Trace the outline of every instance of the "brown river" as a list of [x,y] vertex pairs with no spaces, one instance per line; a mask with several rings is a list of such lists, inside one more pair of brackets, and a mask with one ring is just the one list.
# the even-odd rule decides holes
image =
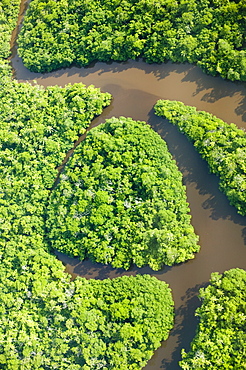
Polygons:
[[45,86],[56,85],[63,86],[68,83],[82,82],[86,85],[93,85],[112,94],[113,98],[112,104],[104,110],[103,114],[94,120],[93,124],[98,124],[113,116],[129,116],[136,120],[143,120],[147,122],[165,139],[172,154],[183,176],[184,183],[187,188],[187,195],[190,206],[193,226],[200,239],[201,250],[192,261],[172,267],[166,267],[156,273],[148,268],[137,268],[133,266],[129,271],[125,271],[100,264],[93,264],[89,261],[82,262],[57,252],[57,257],[66,265],[66,269],[74,277],[78,275],[88,278],[102,279],[141,273],[148,273],[168,283],[172,289],[176,312],[175,327],[171,332],[169,338],[157,351],[144,369],[149,370],[180,370],[179,364],[181,348],[189,349],[189,344],[195,333],[198,320],[194,315],[194,311],[199,305],[198,293],[200,288],[207,285],[212,272],[217,271],[221,273],[228,269],[237,267],[246,269],[246,217],[239,216],[234,207],[230,206],[228,200],[219,190],[217,177],[210,174],[207,165],[184,136],[173,126],[165,120],[155,116],[153,112],[153,106],[158,99],[178,100],[214,114],[228,123],[233,122],[241,128],[246,128],[246,83],[235,83],[227,81],[204,74],[198,67],[187,64],[146,64],[142,61],[130,61],[122,63],[97,63],[87,68],[78,68],[74,67],[45,74],[29,72],[23,65],[21,60],[16,54],[15,44],[12,49],[12,64],[14,77],[21,82],[36,80],[38,84]]

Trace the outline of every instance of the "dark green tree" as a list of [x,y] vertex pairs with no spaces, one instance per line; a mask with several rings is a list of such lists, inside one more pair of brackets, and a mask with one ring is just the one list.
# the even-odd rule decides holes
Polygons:
[[235,206],[241,215],[246,215],[246,133],[234,124],[228,124],[208,113],[201,111],[197,111],[195,107],[185,106],[182,102],[163,100],[159,100],[154,107],[157,115],[165,117],[172,123],[178,126],[181,132],[187,135],[203,158],[207,161],[211,171],[220,177],[220,188],[227,196],[231,204]]
[[187,370],[192,369],[241,370],[246,369],[246,292],[245,288],[246,284],[246,271],[239,269],[232,269],[223,274],[215,273],[212,274],[210,284],[207,288],[200,290],[200,297],[202,301],[201,307],[197,309],[196,314],[199,318],[199,324],[196,335],[191,344],[191,350],[187,353],[182,349],[182,356],[183,360],[179,363],[182,369]]
[[58,186],[51,194],[49,206],[47,212],[47,242],[54,248],[82,259],[88,257],[95,261],[100,262],[128,269],[133,262],[139,267],[148,265],[155,270],[160,269],[164,264],[173,265],[194,257],[194,253],[200,249],[197,243],[198,239],[190,222],[189,208],[186,199],[185,188],[182,184],[182,176],[171,156],[164,141],[147,125],[143,122],[136,122],[129,118],[122,117],[119,119],[113,118],[89,132],[85,140],[77,149],[62,175]]
[[149,63],[161,63],[166,61],[195,63],[208,73],[233,80],[246,80],[245,23],[246,8],[244,0],[227,1],[221,0],[183,0],[178,2],[174,0],[144,0],[138,1],[134,0],[114,1],[97,0],[92,2],[79,0],[64,0],[57,2],[53,0],[33,0],[30,5],[18,40],[19,48],[19,53],[27,67],[32,70],[41,72],[50,71],[56,68],[65,67],[73,63],[83,66],[88,64],[95,60],[104,61],[114,60],[121,61],[142,57]]

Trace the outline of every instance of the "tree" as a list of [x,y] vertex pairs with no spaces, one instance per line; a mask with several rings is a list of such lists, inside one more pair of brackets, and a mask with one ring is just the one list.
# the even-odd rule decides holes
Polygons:
[[244,131],[240,129],[234,124],[228,124],[206,112],[200,111],[196,111],[195,107],[186,106],[181,102],[163,100],[159,100],[155,106],[155,111],[157,115],[165,117],[172,123],[178,126],[181,132],[185,133],[201,155],[208,163],[211,171],[220,177],[220,188],[227,196],[231,204],[237,208],[239,214],[246,215],[246,197],[245,186],[246,180],[245,161],[246,135]]

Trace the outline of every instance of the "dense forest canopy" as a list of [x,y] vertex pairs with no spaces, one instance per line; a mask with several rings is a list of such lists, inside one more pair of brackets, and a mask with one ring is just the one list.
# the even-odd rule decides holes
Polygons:
[[77,0],[33,0],[27,12],[18,40],[19,47],[18,51],[26,67],[34,71],[42,72],[69,66],[72,62],[83,67],[95,60],[104,61],[114,60],[121,61],[142,57],[149,63],[155,62],[159,63],[167,61],[196,63],[205,71],[213,75],[220,74],[223,78],[246,81],[246,57],[245,44],[246,26],[245,22],[246,4],[244,0],[234,1],[230,0],[159,0],[131,0],[117,1],[97,0],[93,1]]
[[166,118],[172,123],[178,126],[181,132],[186,134],[200,154],[208,163],[211,171],[220,177],[220,188],[227,196],[231,204],[235,206],[241,215],[246,215],[246,135],[245,131],[240,129],[234,124],[228,124],[208,113],[201,111],[197,111],[195,107],[186,106],[181,102],[165,100],[159,100],[155,106],[155,111],[158,116],[162,116]]
[[[11,79],[10,69],[6,59],[0,59],[0,204],[0,368],[11,370],[49,370],[53,369],[70,370],[105,370],[139,370],[145,365],[161,342],[166,339],[173,324],[173,302],[170,290],[166,284],[147,275],[99,281],[78,278],[71,283],[69,275],[64,273],[64,266],[51,254],[45,238],[46,209],[50,192],[57,174],[57,167],[80,134],[84,132],[94,117],[102,112],[103,108],[110,103],[111,96],[91,86],[87,88],[81,84],[68,85],[63,88],[56,86],[45,89],[37,85],[21,84]],[[4,37],[9,42],[11,27]],[[5,48],[4,42],[0,47]]]
[[17,24],[17,20],[19,12],[20,0],[1,0],[0,3],[0,60],[3,59],[7,58],[10,54],[10,42],[12,33]]
[[11,51],[10,50],[10,43],[13,32],[16,26],[19,12],[20,0],[0,0],[0,86],[6,78],[11,80],[12,71],[11,73],[11,68],[7,59],[10,55]]
[[182,184],[182,176],[171,156],[163,139],[147,125],[143,122],[136,122],[129,118],[108,119],[105,124],[91,130],[76,151],[73,157],[67,165],[61,177],[61,181],[51,194],[47,220],[47,234],[51,245],[56,249],[74,256],[78,256],[82,259],[89,257],[96,261],[128,269],[133,262],[140,267],[148,265],[156,271],[164,265],[172,265],[194,257],[194,253],[200,249],[197,243],[198,239],[190,222],[189,208],[186,199],[185,188]]
[[79,278],[71,282],[60,261],[42,249],[32,249],[19,242],[18,248],[8,245],[6,249],[1,248],[0,281],[0,368],[11,370],[49,370],[53,369],[66,370],[107,370],[140,370],[147,362],[159,346],[161,341],[167,339],[169,331],[173,325],[173,302],[170,290],[167,285],[153,277],[147,275],[132,277],[125,277],[100,281]]
[[5,78],[1,80],[0,117],[0,249],[0,367],[12,370],[54,369],[75,370],[113,369],[112,370],[142,369],[162,340],[166,339],[173,324],[173,303],[170,290],[166,284],[148,276],[126,277],[113,280],[97,281],[81,279],[71,282],[69,276],[65,274],[63,265],[50,254],[45,235],[46,212],[50,191],[57,173],[56,167],[61,161],[79,133],[84,131],[94,116],[100,113],[110,101],[110,95],[92,87],[87,88],[81,84],[67,85],[64,89],[56,86],[45,89],[37,85],[23,84]]
[[67,152],[73,145],[79,134],[84,132],[94,117],[102,112],[103,107],[107,106],[110,102],[111,96],[107,93],[102,93],[92,86],[87,88],[81,84],[67,85],[64,89],[56,86],[45,89],[37,85],[21,84],[13,80],[8,80],[2,87],[0,91],[0,167],[0,208],[2,216],[0,225],[1,237],[8,240],[21,232],[25,235],[43,235],[44,229],[43,223],[45,206],[49,193],[57,174],[56,168],[63,160]]
[[[69,231],[74,231],[74,220],[81,219],[76,212],[90,211],[90,224],[96,220],[94,209],[99,211],[99,220],[95,224],[95,229],[113,211],[110,207],[114,201],[126,225],[133,209],[137,209],[147,226],[155,227],[152,236],[159,237],[157,228],[165,222],[173,231],[183,232],[182,259],[198,250],[197,239],[189,222],[190,218],[180,175],[166,148],[165,143],[143,123],[135,123],[129,119],[112,119],[99,129],[94,130],[74,157],[63,176],[55,197],[49,197],[56,173],[56,168],[77,137],[90,123],[91,119],[110,103],[110,95],[102,93],[93,87],[86,88],[82,84],[69,85],[64,88],[52,87],[46,89],[28,84],[21,84],[11,79],[11,69],[6,59],[9,55],[9,41],[17,20],[19,1],[0,0],[0,177],[0,368],[11,370],[107,370],[140,370],[167,336],[173,325],[173,302],[170,289],[167,284],[147,275],[100,281],[78,278],[71,282],[62,265],[49,251],[47,231],[54,223],[54,210],[63,189],[64,198],[69,198],[71,191],[76,186],[78,204],[66,204],[70,214],[75,216]],[[186,370],[193,368],[205,369],[210,368],[240,370],[246,368],[245,349],[246,339],[245,335],[246,299],[245,294],[246,272],[236,268],[223,274],[213,273],[210,286],[201,291],[202,305],[197,311],[201,322],[189,353],[184,352],[180,366]],[[244,7],[243,2],[208,2],[202,1],[201,7],[206,4],[217,7],[216,18],[220,13],[220,6],[225,13],[220,18],[236,20],[241,30]],[[227,48],[228,53],[240,67],[237,72],[231,63],[230,76],[216,64],[217,71],[232,79],[243,78],[244,53],[240,52],[242,36],[239,31],[237,45],[240,58]],[[114,48],[117,60],[125,42],[128,46],[123,58],[128,58],[128,50],[132,52],[131,58],[139,55],[141,34],[140,38],[117,34],[120,49]],[[116,3],[117,23],[128,25],[131,12],[127,2]],[[94,3],[94,20],[92,20],[92,42],[99,37],[93,33],[104,15],[105,9],[99,10],[98,3]],[[244,146],[244,136],[237,133],[232,125],[226,137],[235,138],[236,148]],[[148,18],[153,5],[139,1],[139,20],[144,15]],[[165,2],[166,10],[179,9],[180,5],[193,7],[194,2]],[[162,180],[168,185],[169,178],[169,190],[163,202],[168,204],[168,209],[164,209],[157,196],[163,196]],[[129,142],[124,141],[127,123],[133,125],[135,130],[128,135]],[[164,50],[157,37],[154,41],[157,54]],[[235,27],[229,30],[226,22],[225,33],[235,38]],[[213,16],[206,13],[207,19],[205,23],[213,28]],[[102,164],[104,156],[110,169],[108,177]],[[128,178],[126,168],[130,165],[135,178]],[[146,207],[152,207],[154,219],[150,218],[146,211]],[[39,3],[43,15],[43,5],[55,6],[56,2]],[[86,196],[82,199],[84,188],[91,181]],[[60,6],[66,16],[66,4],[61,1]],[[181,18],[189,22],[190,14],[182,14]],[[149,23],[144,21],[137,24],[136,29],[142,24],[143,29]],[[54,14],[50,12],[45,14],[51,22]],[[87,157],[81,159],[81,153],[87,148]],[[179,50],[171,47],[168,57]],[[170,249],[166,255],[171,256],[178,252]],[[135,179],[139,185],[140,195],[136,191]],[[154,171],[150,158],[154,159],[156,165]],[[208,145],[216,139],[208,137]],[[242,14],[241,20],[237,18],[239,9]],[[137,156],[139,171],[134,165]],[[210,72],[214,74],[213,59]],[[113,190],[112,184],[117,184],[117,191]],[[87,3],[86,8],[91,9],[92,3]],[[155,7],[163,11],[159,2]],[[175,106],[174,113],[182,108]],[[156,27],[162,27],[161,22],[157,22]],[[175,194],[182,197],[173,200]],[[157,258],[157,264],[164,262]],[[186,37],[185,45],[190,46]],[[216,124],[212,131],[217,132]],[[136,128],[139,124],[141,134]],[[105,53],[105,41],[102,46]],[[104,131],[108,125],[110,131]],[[84,176],[81,184],[81,172]],[[164,247],[159,243],[158,248]]]
[[200,290],[200,297],[202,301],[202,305],[197,309],[196,314],[200,319],[197,333],[191,345],[191,350],[187,353],[183,350],[182,355],[183,359],[180,363],[181,368],[185,370],[195,369],[238,370],[246,369],[246,271],[239,269],[232,269],[223,274],[213,273],[211,277],[211,284],[206,288]]

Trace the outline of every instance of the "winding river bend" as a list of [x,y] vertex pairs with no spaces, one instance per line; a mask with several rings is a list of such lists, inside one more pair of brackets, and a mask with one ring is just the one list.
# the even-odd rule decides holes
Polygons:
[[[188,141],[178,130],[165,120],[155,116],[153,112],[153,106],[158,99],[180,100],[186,104],[195,106],[200,110],[205,110],[214,114],[228,123],[233,122],[241,128],[246,128],[246,83],[235,83],[205,75],[198,67],[187,64],[146,64],[142,61],[130,61],[123,63],[97,63],[87,68],[76,68],[62,69],[48,74],[33,73],[27,70],[16,53],[16,47],[13,40],[12,57],[11,61],[15,78],[21,82],[36,80],[38,84],[45,86],[56,85],[63,86],[68,83],[82,82],[86,85],[92,84],[104,91],[110,92],[113,96],[112,104],[104,110],[103,114],[92,122],[96,125],[113,116],[129,116],[136,120],[146,120],[166,141],[170,151],[183,175],[184,183],[187,188],[187,195],[192,217],[192,223],[196,232],[200,237],[201,250],[192,261],[172,267],[166,267],[156,273],[148,268],[139,269],[133,266],[129,271],[125,271],[100,264],[93,264],[89,261],[82,262],[57,252],[57,256],[66,266],[66,270],[74,277],[78,275],[88,278],[102,279],[126,275],[134,275],[138,273],[148,273],[170,284],[174,296],[176,314],[175,325],[168,340],[163,344],[146,366],[144,370],[180,370],[179,364],[181,348],[189,349],[189,344],[194,335],[198,320],[194,316],[194,311],[199,305],[198,292],[200,288],[208,284],[211,272],[217,271],[221,273],[228,269],[237,267],[246,269],[246,218],[238,215],[234,207],[230,206],[228,200],[218,189],[218,178],[210,174],[206,163],[201,158]],[[23,6],[20,11],[25,11]]]

